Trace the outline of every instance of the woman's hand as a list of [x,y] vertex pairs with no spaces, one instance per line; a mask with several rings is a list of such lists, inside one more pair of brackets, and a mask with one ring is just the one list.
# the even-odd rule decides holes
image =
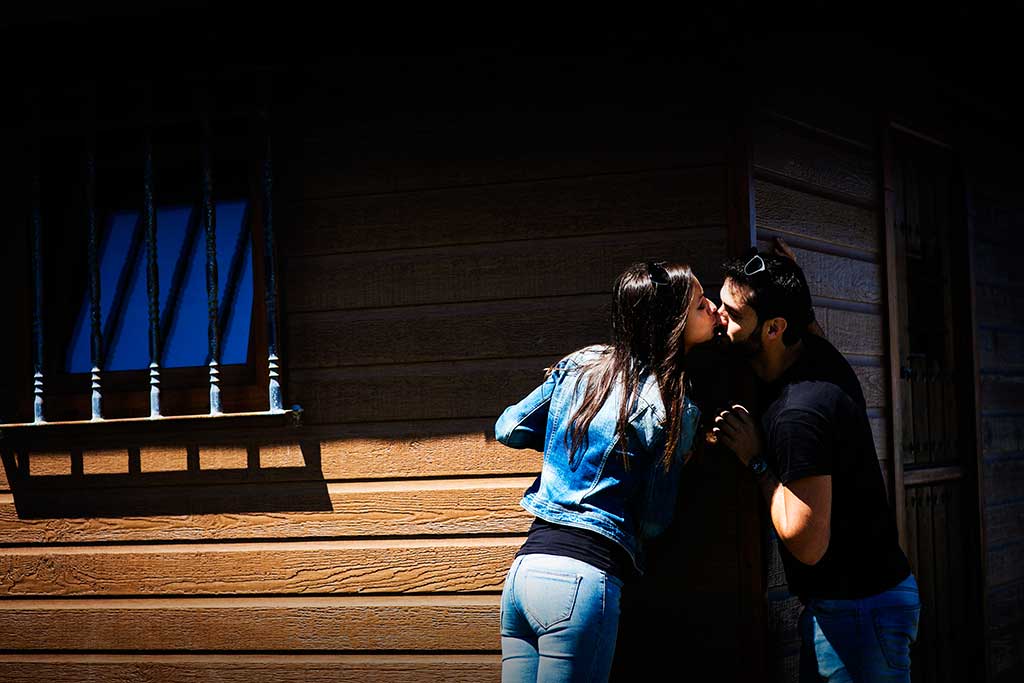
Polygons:
[[797,261],[795,254],[782,237],[777,236],[773,238],[773,247],[772,251],[776,254],[787,258],[796,263]]
[[760,429],[744,406],[735,403],[730,410],[723,411],[714,419],[715,425],[712,430],[720,443],[731,449],[745,466],[749,464],[750,460],[762,452],[762,442]]

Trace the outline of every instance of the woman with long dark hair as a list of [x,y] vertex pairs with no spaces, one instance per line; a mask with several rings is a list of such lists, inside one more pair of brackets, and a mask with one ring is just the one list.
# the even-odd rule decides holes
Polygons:
[[642,541],[660,533],[672,519],[681,468],[693,444],[699,412],[688,393],[687,354],[694,346],[710,340],[719,321],[717,311],[688,266],[678,263],[648,262],[631,265],[618,277],[613,290],[612,343],[577,350],[550,368],[543,383],[518,403],[507,408],[496,423],[496,437],[507,446],[544,451],[542,472],[520,502],[536,519],[506,578],[501,605],[503,682],[605,681],[609,675],[617,633],[620,593],[625,577],[642,572]]

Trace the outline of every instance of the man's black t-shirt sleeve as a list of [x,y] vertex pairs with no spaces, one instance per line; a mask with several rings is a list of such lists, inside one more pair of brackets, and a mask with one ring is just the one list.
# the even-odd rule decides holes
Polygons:
[[768,441],[770,445],[769,460],[780,482],[786,484],[810,476],[833,474],[833,426],[820,412],[801,408],[789,408],[781,412],[772,423]]

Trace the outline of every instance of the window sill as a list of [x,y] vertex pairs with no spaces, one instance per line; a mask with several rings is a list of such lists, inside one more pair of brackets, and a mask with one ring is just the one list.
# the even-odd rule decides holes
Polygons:
[[154,417],[139,417],[31,423],[0,424],[0,447],[51,447],[65,445],[74,446],[87,442],[129,439],[135,441],[162,441],[186,434],[198,436],[205,432],[283,427],[297,428],[302,424],[302,408],[296,405],[286,410],[211,414],[177,415]]

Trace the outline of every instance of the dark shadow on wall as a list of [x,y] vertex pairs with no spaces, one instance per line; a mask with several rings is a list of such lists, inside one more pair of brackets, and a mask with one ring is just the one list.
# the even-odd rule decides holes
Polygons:
[[703,439],[715,415],[735,402],[754,410],[753,378],[748,370],[711,347],[704,348],[709,357],[692,359],[693,396],[703,411],[695,442],[694,456],[683,470],[674,520],[664,534],[648,544],[644,575],[627,582],[623,591],[621,618],[611,681],[660,680],[759,681],[764,671],[764,569],[760,545],[760,511],[757,491],[745,486],[746,474],[731,451]]
[[[178,435],[105,434],[100,446],[89,442],[90,452],[69,441],[68,435],[20,442],[5,438],[1,455],[19,519],[104,518],[174,515],[331,510],[331,504],[321,466],[320,441],[291,434],[265,430],[243,434],[238,431],[202,436],[181,428]],[[261,450],[290,447],[291,457],[284,461],[261,462]],[[146,463],[161,471],[144,471],[142,452],[147,451]],[[219,461],[206,458],[205,453],[220,453]],[[106,471],[90,474],[98,465]]]

